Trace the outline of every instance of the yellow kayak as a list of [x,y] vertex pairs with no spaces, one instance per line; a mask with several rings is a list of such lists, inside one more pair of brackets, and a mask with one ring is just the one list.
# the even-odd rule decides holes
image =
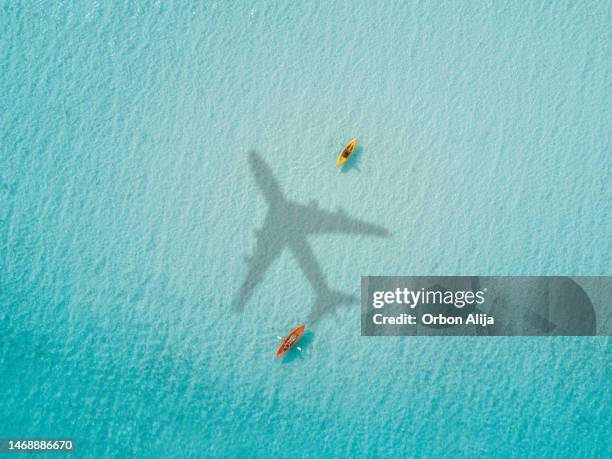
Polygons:
[[336,163],[337,166],[340,167],[349,159],[354,152],[357,145],[357,140],[358,139],[354,138],[345,146],[342,152],[339,156]]

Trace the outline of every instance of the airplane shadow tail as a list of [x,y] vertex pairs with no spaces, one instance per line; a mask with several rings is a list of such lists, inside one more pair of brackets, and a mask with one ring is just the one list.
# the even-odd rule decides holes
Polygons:
[[317,297],[311,313],[309,319],[310,324],[316,323],[324,314],[330,310],[333,311],[335,306],[353,304],[358,302],[358,298],[354,295],[347,294],[342,292],[326,289],[325,291],[317,292]]

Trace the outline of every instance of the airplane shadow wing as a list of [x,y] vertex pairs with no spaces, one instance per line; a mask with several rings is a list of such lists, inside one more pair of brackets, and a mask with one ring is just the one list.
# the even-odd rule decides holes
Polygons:
[[258,237],[256,247],[253,255],[247,259],[249,267],[246,277],[238,292],[235,304],[235,308],[237,312],[242,312],[246,304],[251,297],[256,287],[263,279],[265,273],[275,259],[279,256],[283,249],[283,246],[265,238],[265,233],[262,232]]
[[324,210],[312,205],[300,205],[300,217],[304,224],[305,233],[312,234],[339,233],[365,235],[380,237],[389,237],[390,233],[387,229],[377,224],[369,223],[359,219],[349,217],[341,210],[334,212]]

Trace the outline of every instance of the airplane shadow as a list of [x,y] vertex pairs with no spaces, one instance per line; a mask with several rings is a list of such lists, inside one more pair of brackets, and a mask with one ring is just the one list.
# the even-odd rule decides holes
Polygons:
[[363,147],[359,144],[349,159],[344,165],[340,172],[344,174],[354,170],[358,172],[362,172],[359,168],[362,160],[361,157],[362,157]]
[[323,234],[342,234],[365,235],[377,237],[390,237],[389,231],[382,226],[347,216],[341,209],[333,212],[320,209],[316,203],[302,204],[291,201],[285,197],[269,166],[260,155],[253,151],[249,153],[249,165],[257,186],[268,206],[268,211],[261,229],[255,230],[256,242],[253,254],[246,258],[248,269],[247,275],[237,294],[235,308],[237,312],[242,312],[258,285],[263,279],[265,273],[275,259],[279,257],[283,250],[288,249],[294,256],[315,294],[315,302],[306,323],[310,326],[337,306],[358,303],[357,296],[337,291],[331,288],[313,251],[307,237]]

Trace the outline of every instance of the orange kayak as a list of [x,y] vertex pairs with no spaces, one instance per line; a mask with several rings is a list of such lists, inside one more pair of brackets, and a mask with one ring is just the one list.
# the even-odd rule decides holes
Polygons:
[[279,357],[283,355],[293,347],[298,341],[301,337],[305,329],[305,325],[301,323],[301,325],[294,329],[283,339],[281,344],[276,352],[276,357]]
[[349,159],[354,152],[357,145],[357,140],[358,139],[354,138],[346,145],[337,160],[336,164],[339,168],[340,167]]

